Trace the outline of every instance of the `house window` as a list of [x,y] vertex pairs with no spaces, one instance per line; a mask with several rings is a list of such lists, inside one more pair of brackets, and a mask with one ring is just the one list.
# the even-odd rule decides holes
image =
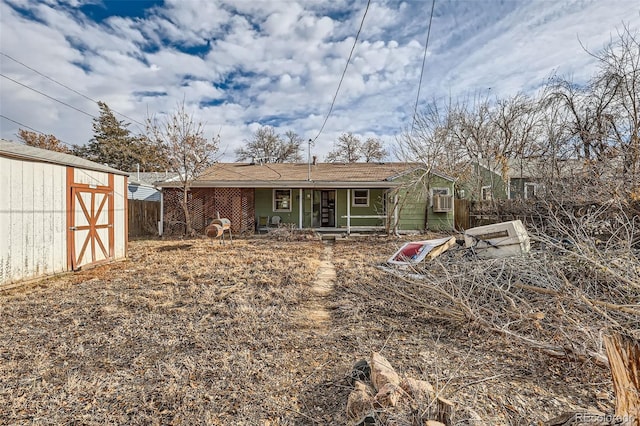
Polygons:
[[526,199],[537,198],[538,184],[534,183],[525,183],[524,188],[524,198]]
[[484,201],[488,201],[492,199],[492,189],[490,185],[488,186],[483,186],[481,189],[481,200]]
[[291,212],[291,189],[273,189],[273,212]]
[[363,189],[353,189],[352,206],[355,207],[369,207],[369,190],[367,189],[361,190]]

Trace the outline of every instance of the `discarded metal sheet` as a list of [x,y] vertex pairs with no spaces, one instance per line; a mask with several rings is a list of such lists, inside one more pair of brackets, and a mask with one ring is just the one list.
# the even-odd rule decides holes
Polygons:
[[411,242],[406,243],[388,259],[388,263],[396,265],[412,265],[424,261],[428,261],[433,259],[452,247],[456,245],[456,238],[452,236],[440,239],[427,240],[423,241]]
[[474,249],[478,256],[482,258],[499,258],[508,257],[526,254],[530,251],[530,239],[525,227],[520,220],[512,221],[478,227],[469,229],[464,232],[465,247]]

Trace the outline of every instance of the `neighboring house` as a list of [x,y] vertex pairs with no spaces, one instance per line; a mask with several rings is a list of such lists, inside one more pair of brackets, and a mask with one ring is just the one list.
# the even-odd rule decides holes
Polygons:
[[12,282],[75,269],[127,257],[127,173],[71,155],[32,147],[0,139],[0,181],[5,185],[0,197],[0,285]]
[[161,191],[154,185],[157,182],[174,179],[178,173],[160,172],[136,172],[129,172],[129,179],[127,191],[127,197],[129,201],[128,215],[129,223],[129,237],[141,237],[158,235],[160,231],[161,215]]
[[483,160],[473,163],[473,174],[465,183],[459,183],[465,194],[464,198],[479,201],[483,201],[507,199],[533,199],[539,197],[545,174],[545,164],[536,159],[509,159],[505,163],[494,161]]
[[[431,173],[428,180],[420,165],[403,163],[321,163],[310,165],[306,163],[249,164],[245,163],[216,163],[191,184],[189,199],[192,216],[192,227],[200,233],[217,214],[231,220],[233,232],[253,232],[257,224],[287,224],[295,228],[349,233],[354,230],[422,231],[426,229],[450,230],[454,229],[453,198],[454,179],[439,173]],[[157,183],[163,193],[163,222],[167,232],[174,226],[184,224],[184,216],[179,205],[183,195],[178,181]]]
[[172,172],[129,172],[128,189],[128,199],[132,200],[161,202],[161,192],[155,185],[155,183],[175,178],[179,174]]

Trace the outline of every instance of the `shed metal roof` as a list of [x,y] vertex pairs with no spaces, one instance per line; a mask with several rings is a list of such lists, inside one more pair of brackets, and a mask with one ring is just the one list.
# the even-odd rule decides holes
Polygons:
[[115,174],[122,175],[128,175],[129,173],[122,171],[88,160],[72,155],[44,149],[29,146],[16,142],[0,139],[0,156],[19,159],[29,161],[41,162],[74,167],[89,170]]

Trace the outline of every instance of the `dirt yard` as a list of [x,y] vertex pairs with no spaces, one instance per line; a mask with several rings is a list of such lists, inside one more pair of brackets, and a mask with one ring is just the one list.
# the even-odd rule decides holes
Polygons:
[[[484,332],[472,324],[456,325],[402,300],[390,287],[403,285],[375,267],[391,255],[403,240],[374,238],[364,241],[338,241],[328,245],[319,241],[285,242],[262,239],[241,239],[224,246],[205,240],[165,241],[135,241],[130,244],[128,260],[73,274],[66,274],[0,292],[0,424],[291,425],[346,425],[345,405],[351,389],[347,379],[354,362],[379,350],[401,374],[430,381],[440,394],[456,403],[458,424],[517,425],[537,424],[571,409],[593,407],[609,413],[613,410],[613,393],[608,370],[589,361],[557,359],[515,343],[496,333]],[[325,281],[317,282],[318,271]]]

